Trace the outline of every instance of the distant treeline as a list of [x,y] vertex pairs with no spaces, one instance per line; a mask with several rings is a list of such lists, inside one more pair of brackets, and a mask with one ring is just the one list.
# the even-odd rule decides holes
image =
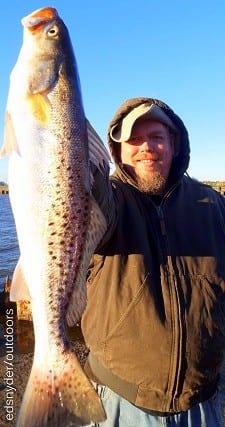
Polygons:
[[210,186],[215,190],[219,192],[221,194],[225,196],[225,181],[202,181],[206,184]]
[[[204,180],[203,183],[208,185],[214,188],[214,189],[218,189],[218,191],[222,191],[221,190],[225,191],[225,181],[212,181]],[[8,190],[8,184],[2,181],[0,181],[0,190],[5,190],[5,186]]]
[[204,183],[211,186],[215,188],[216,187],[225,187],[225,181],[203,181]]

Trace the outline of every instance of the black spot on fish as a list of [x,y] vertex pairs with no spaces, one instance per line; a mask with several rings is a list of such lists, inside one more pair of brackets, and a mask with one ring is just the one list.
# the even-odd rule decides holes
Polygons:
[[60,341],[56,341],[56,347],[61,347],[61,341],[59,340]]

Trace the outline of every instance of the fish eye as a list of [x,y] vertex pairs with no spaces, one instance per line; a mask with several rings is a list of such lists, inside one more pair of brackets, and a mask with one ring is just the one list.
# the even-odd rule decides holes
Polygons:
[[47,33],[49,37],[56,37],[58,35],[59,31],[59,29],[57,25],[53,25],[48,31],[48,33]]

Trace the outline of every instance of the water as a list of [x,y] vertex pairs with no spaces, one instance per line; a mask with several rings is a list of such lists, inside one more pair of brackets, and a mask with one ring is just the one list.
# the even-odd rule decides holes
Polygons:
[[8,195],[0,195],[0,292],[3,290],[7,275],[11,278],[19,257],[19,250],[15,224]]

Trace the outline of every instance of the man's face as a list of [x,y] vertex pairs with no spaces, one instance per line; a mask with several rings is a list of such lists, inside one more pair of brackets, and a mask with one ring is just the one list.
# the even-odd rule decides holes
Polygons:
[[121,143],[121,160],[126,170],[135,180],[142,191],[152,194],[162,194],[165,190],[170,169],[174,153],[174,138],[169,131],[168,127],[161,123],[156,121],[151,121],[147,119],[138,119],[133,126],[131,135],[129,140]]

